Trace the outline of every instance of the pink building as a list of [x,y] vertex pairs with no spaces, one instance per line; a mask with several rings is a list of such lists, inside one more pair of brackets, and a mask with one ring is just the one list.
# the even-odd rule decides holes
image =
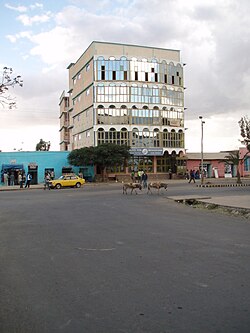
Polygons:
[[[224,164],[226,163],[219,163],[219,161],[224,160],[226,155],[229,154],[226,152],[221,152],[217,153],[203,153],[203,166],[205,174],[205,177],[212,178],[212,177],[219,178],[229,176],[233,177],[236,176],[236,172],[235,168],[229,168]],[[201,170],[201,153],[187,153],[187,172],[191,171],[189,170],[194,170],[200,172]]]
[[240,168],[240,173],[242,177],[250,177],[250,153],[247,149],[246,147],[241,147],[240,149],[239,147],[240,157],[242,159],[242,163],[240,163],[239,170]]
[[[211,178],[215,177],[216,178],[236,177],[237,173],[237,166],[232,164],[230,165],[225,164],[227,163],[219,162],[224,160],[229,153],[230,152],[219,152],[215,153],[203,153],[203,166],[205,174],[205,177]],[[241,177],[250,177],[250,154],[245,146],[238,149],[239,150],[241,161],[239,165],[239,169]],[[187,169],[187,173],[188,171],[193,170],[200,172],[201,170],[201,153],[186,153],[187,161],[186,165]]]

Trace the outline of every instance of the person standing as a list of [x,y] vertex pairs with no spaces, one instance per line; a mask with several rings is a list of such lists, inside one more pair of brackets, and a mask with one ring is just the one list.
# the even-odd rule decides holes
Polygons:
[[49,182],[51,179],[51,177],[49,173],[47,173],[46,175],[45,173],[44,182],[44,189],[45,191],[47,187],[50,191],[50,187]]
[[23,189],[23,179],[22,172],[19,172],[18,177],[18,183],[21,189],[22,187]]
[[26,176],[25,171],[23,171],[22,176],[22,189],[23,187],[26,182]]
[[132,169],[131,175],[131,179],[134,184],[135,181],[135,173]]
[[10,186],[14,186],[15,181],[14,172],[11,172],[10,177]]
[[30,173],[28,173],[26,179],[26,183],[25,188],[28,188],[26,187],[30,188],[30,184],[32,179],[32,177]]
[[142,179],[143,171],[141,170],[139,170],[137,174],[138,174],[138,181],[141,185],[142,183]]
[[144,173],[142,175],[143,188],[147,188],[147,184],[148,176],[146,172],[144,170]]
[[8,175],[5,169],[3,177],[4,179],[4,185],[7,186],[8,186]]

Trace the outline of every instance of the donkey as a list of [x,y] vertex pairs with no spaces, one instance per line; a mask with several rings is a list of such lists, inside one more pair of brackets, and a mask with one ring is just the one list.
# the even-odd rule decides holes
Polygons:
[[127,189],[131,189],[131,193],[130,193],[131,195],[134,190],[137,196],[137,192],[136,189],[142,190],[142,185],[139,183],[124,183],[123,186],[123,194],[127,194]]
[[161,187],[162,189],[163,187],[166,191],[168,186],[166,183],[157,182],[153,182],[155,183],[150,183],[148,184],[148,188],[147,195],[150,192],[152,195],[152,191],[151,188],[154,188],[158,190],[158,196],[160,192]]

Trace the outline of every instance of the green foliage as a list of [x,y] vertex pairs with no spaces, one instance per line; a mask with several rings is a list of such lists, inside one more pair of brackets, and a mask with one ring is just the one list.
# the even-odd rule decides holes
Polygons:
[[50,147],[50,142],[46,142],[42,139],[40,139],[39,143],[37,143],[36,147],[36,151],[49,151]]
[[225,156],[225,160],[222,160],[226,163],[225,164],[229,165],[234,164],[232,165],[237,165],[239,164],[241,159],[240,158],[240,154],[238,150],[237,151],[233,151],[228,153],[230,154]]
[[12,76],[13,72],[13,68],[4,67],[1,73],[0,72],[1,77],[0,84],[0,106],[8,106],[10,110],[11,109],[16,107],[16,103],[10,95],[8,95],[9,89],[11,87],[18,86],[22,87],[23,86],[23,82],[20,75],[19,75],[15,77]]
[[247,147],[248,151],[250,151],[250,119],[249,121],[248,117],[242,117],[240,121],[239,122],[240,129],[241,131],[241,135],[243,139],[241,142]]
[[90,165],[94,164],[95,158],[95,147],[83,147],[85,148],[76,149],[70,152],[68,156],[68,160],[71,165],[76,166]]
[[124,145],[109,144],[111,143],[108,144],[103,144],[96,147],[95,146],[96,149],[95,164],[99,165],[102,169],[108,167],[110,167],[116,165],[120,165],[126,162],[124,161],[130,157],[129,149],[130,148]]
[[68,160],[71,165],[78,166],[89,165],[93,164],[100,167],[102,171],[106,168],[116,165],[123,165],[130,156],[129,147],[124,145],[119,145],[108,143],[104,144],[94,147],[86,147],[74,150],[68,155]]
[[241,178],[239,168],[239,166],[242,161],[242,159],[240,157],[240,153],[237,149],[236,151],[229,152],[229,154],[225,156],[225,158],[224,160],[220,160],[219,162],[223,162],[227,165],[233,165],[237,166],[237,183],[241,184]]

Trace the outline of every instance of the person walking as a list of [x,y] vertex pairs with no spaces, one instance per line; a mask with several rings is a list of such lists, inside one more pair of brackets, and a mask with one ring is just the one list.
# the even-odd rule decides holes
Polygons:
[[30,173],[28,173],[26,179],[26,183],[25,188],[28,188],[26,187],[30,188],[30,184],[32,179],[32,177]]
[[195,184],[195,170],[192,170],[191,168],[190,172],[190,176],[189,183],[191,183],[192,179]]

